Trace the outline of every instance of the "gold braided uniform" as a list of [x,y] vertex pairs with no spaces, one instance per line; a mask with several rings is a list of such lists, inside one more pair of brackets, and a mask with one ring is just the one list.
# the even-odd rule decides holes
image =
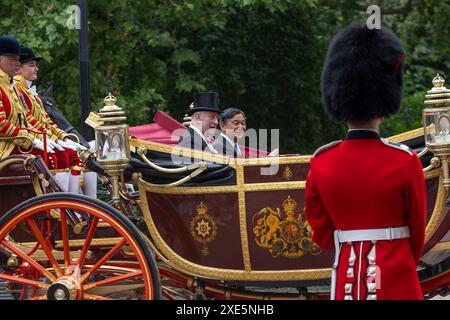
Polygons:
[[[7,74],[0,69],[0,159],[4,159],[10,155],[16,147],[20,147],[23,149],[29,149],[32,145],[35,135],[19,128],[27,127],[26,113],[14,89],[11,85],[10,78]],[[6,140],[5,137],[17,137],[17,139]]]
[[67,133],[59,128],[51,119],[45,110],[41,100],[32,93],[27,84],[25,79],[22,75],[18,75],[14,77],[14,83],[15,87],[19,89],[21,93],[23,93],[25,99],[24,103],[25,102],[28,108],[27,119],[28,123],[38,130],[46,130],[48,133],[50,139],[55,142],[58,140],[64,141],[64,139],[68,137]]

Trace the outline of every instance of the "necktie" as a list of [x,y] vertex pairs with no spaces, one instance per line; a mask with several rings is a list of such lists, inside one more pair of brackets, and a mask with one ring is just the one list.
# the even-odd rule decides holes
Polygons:
[[239,149],[237,148],[239,148],[237,143],[235,143],[234,146],[234,157],[238,157],[239,153]]

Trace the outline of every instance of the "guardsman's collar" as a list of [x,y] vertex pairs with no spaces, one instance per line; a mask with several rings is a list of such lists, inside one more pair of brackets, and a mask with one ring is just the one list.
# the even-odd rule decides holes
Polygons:
[[365,139],[380,139],[380,136],[378,132],[372,129],[349,129],[347,133],[345,140]]

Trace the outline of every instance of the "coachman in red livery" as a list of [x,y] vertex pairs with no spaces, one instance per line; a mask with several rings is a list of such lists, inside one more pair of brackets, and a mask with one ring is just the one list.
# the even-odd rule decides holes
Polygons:
[[[18,72],[20,65],[19,61],[20,53],[20,46],[16,39],[8,36],[1,36],[0,39],[0,159],[3,159],[12,154],[19,154],[26,150],[30,153],[36,155],[44,156],[44,148],[48,148],[44,143],[42,135],[26,129],[35,129],[30,127],[27,119],[25,107],[21,102],[18,91],[12,80],[13,76]],[[57,159],[53,151],[48,150],[48,165],[50,169],[58,169]]]
[[335,248],[336,254],[333,269],[331,298],[341,300],[423,299],[416,268],[423,249],[426,221],[426,193],[422,166],[415,152],[405,146],[387,142],[379,137],[379,126],[383,119],[399,111],[403,92],[403,63],[404,51],[400,40],[387,28],[370,30],[364,25],[351,25],[336,35],[329,49],[322,76],[322,94],[325,111],[335,120],[347,122],[349,130],[345,139],[322,147],[314,154],[306,185],[306,216],[313,230],[313,240],[323,248]]

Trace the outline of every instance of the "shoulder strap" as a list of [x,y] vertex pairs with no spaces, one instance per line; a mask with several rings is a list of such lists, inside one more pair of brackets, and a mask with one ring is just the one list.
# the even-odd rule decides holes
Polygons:
[[385,139],[381,139],[382,142],[387,146],[395,149],[400,150],[409,154],[409,155],[413,155],[413,150],[408,147],[408,146],[404,144],[391,142]]
[[329,149],[338,145],[343,141],[341,140],[337,141],[335,141],[320,147],[314,152],[313,156],[316,156],[324,151]]

